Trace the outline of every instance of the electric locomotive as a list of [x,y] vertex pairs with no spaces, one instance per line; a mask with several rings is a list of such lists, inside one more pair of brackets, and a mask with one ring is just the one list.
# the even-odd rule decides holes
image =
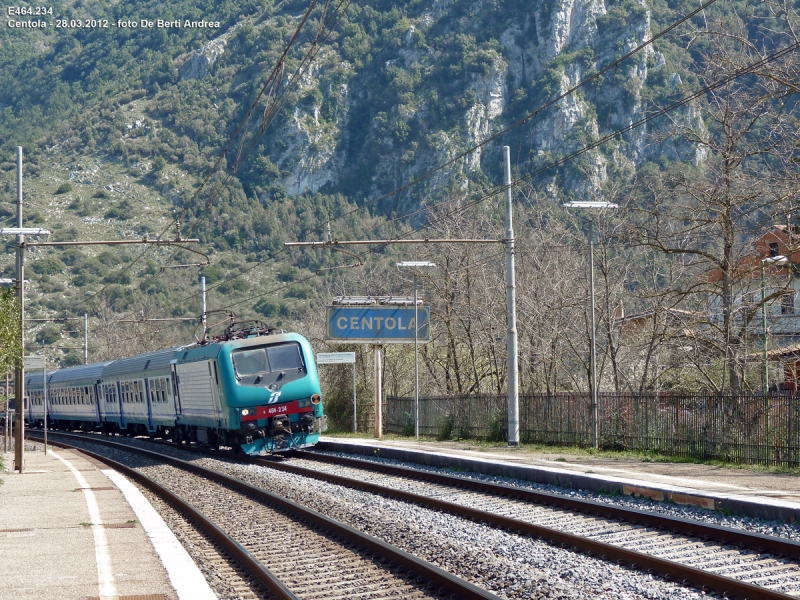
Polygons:
[[[327,429],[327,419],[323,411],[319,381],[312,349],[308,341],[299,334],[279,332],[257,323],[232,325],[223,335],[208,342],[170,348],[113,361],[59,370],[48,376],[47,402],[51,424],[57,427],[169,438],[179,442],[194,443],[214,448],[225,445],[250,454],[264,454],[311,446],[317,443],[320,433]],[[41,374],[31,373],[26,379],[31,400],[28,420],[33,426],[43,423],[44,392]]]

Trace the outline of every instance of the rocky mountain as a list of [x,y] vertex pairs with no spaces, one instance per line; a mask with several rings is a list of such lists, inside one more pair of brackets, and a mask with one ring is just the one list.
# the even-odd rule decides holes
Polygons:
[[[540,107],[640,44],[696,6],[681,0],[544,0],[534,3],[511,0],[378,0],[317,4],[284,60],[280,59],[309,5],[301,0],[134,0],[112,3],[95,0],[57,0],[46,15],[7,15],[16,24],[0,29],[0,218],[11,221],[15,212],[15,150],[25,147],[26,222],[46,223],[60,239],[118,239],[160,233],[178,217],[185,233],[197,235],[213,264],[203,269],[161,271],[166,263],[196,263],[196,257],[173,255],[167,248],[145,254],[88,249],[31,253],[32,309],[47,315],[90,311],[112,326],[119,315],[180,316],[197,313],[198,298],[183,299],[195,287],[198,270],[219,285],[217,307],[235,305],[239,314],[259,314],[280,321],[314,297],[316,283],[306,278],[337,261],[324,254],[283,254],[283,240],[325,238],[325,223],[340,216],[334,236],[357,236],[367,229],[388,234],[403,224],[392,219],[444,198],[477,197],[484,188],[501,182],[500,146],[511,145],[515,173],[529,173],[600,137],[624,127],[698,84],[691,67],[703,47],[687,47],[685,35],[712,15],[712,9],[545,111],[529,116]],[[649,161],[698,160],[692,150],[653,140],[654,121],[535,179],[543,190],[578,196],[599,188],[609,179],[627,180]],[[420,182],[359,212],[353,211],[416,179],[515,124],[511,129]],[[311,66],[299,70],[317,32],[322,32]],[[13,271],[13,255],[0,255],[0,272]],[[698,121],[691,105],[673,118]],[[258,103],[253,105],[271,73],[278,73]],[[281,97],[276,110],[265,121],[265,106]],[[217,174],[205,179],[224,152]]]

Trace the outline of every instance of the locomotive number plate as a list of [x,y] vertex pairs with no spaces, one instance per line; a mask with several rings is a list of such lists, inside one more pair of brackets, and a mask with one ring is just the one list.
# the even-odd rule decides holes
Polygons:
[[314,408],[308,407],[301,410],[296,400],[291,402],[257,407],[255,413],[242,417],[242,421],[249,421],[274,417],[280,415],[296,414],[302,412],[310,412]]

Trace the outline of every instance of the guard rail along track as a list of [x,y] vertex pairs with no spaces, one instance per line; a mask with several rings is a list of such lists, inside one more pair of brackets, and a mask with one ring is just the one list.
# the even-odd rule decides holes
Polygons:
[[[152,451],[110,441],[98,436],[77,436],[73,434],[54,433],[50,435],[79,439],[143,457],[207,480],[203,488],[205,492],[216,484],[225,488],[227,502],[219,502],[220,506],[238,506],[248,513],[246,529],[252,535],[249,540],[237,539],[186,500],[135,469],[97,453],[58,442],[61,446],[73,448],[121,472],[187,514],[248,571],[258,583],[279,600],[318,596],[327,587],[339,597],[360,597],[447,598],[469,600],[498,600],[497,596],[384,542],[340,522],[267,491],[221,473]],[[294,540],[303,540],[303,544],[288,543],[269,535],[285,529],[277,520],[281,517],[290,521]],[[271,511],[268,517],[254,523],[252,510],[244,510],[246,501],[254,501]],[[254,530],[258,539],[272,540],[272,547],[269,552],[244,547],[255,543]],[[243,497],[231,502],[230,491]],[[280,550],[280,557],[275,559],[276,547]]]
[[[291,461],[248,459],[254,463],[421,505],[518,533],[537,537],[559,546],[599,557],[729,597],[770,600],[796,597],[797,591],[790,595],[777,590],[793,587],[800,591],[800,542],[617,506],[506,485],[479,481],[443,474],[363,460],[300,451],[297,457],[336,465],[339,474],[346,465],[362,472],[358,479],[298,466]],[[364,470],[390,475],[394,479],[381,485],[364,481]],[[432,484],[426,495],[421,494],[419,484],[414,486],[415,492],[401,490],[402,480],[411,480]],[[493,512],[463,505],[470,502],[492,505]],[[713,571],[737,571],[730,576],[719,575]],[[434,496],[458,497],[455,503]],[[559,520],[563,522],[545,525],[539,523]],[[464,498],[464,490],[477,495]],[[521,516],[510,517],[507,513],[517,513]],[[662,555],[672,555],[673,559],[665,559]],[[755,585],[754,581],[769,585]]]

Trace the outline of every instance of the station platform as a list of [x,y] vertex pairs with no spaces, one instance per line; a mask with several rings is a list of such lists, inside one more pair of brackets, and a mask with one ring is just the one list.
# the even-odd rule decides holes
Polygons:
[[4,558],[0,579],[0,600],[57,599],[191,600],[216,598],[198,568],[155,510],[134,485],[120,474],[78,452],[50,447],[45,456],[42,443],[27,442],[23,474],[13,471],[14,451],[3,453],[4,468],[0,475],[0,553]]
[[605,455],[578,454],[556,447],[539,450],[524,447],[490,446],[460,441],[399,440],[322,436],[317,449],[394,459],[431,466],[514,478],[571,489],[579,489],[603,493],[643,496],[656,501],[668,501],[757,518],[793,523],[800,520],[800,476],[702,464],[671,462],[654,462],[632,457],[609,457]]

